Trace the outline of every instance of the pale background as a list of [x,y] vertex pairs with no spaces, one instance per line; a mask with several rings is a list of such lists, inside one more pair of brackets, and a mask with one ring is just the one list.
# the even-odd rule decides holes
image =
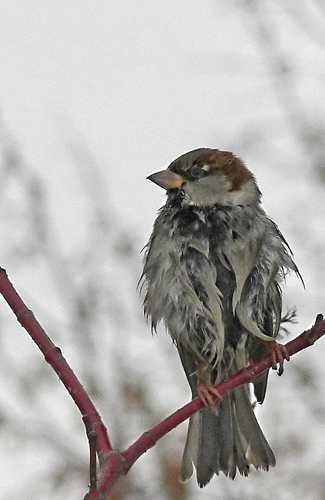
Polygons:
[[[189,400],[189,393],[176,352],[162,329],[153,339],[144,321],[136,285],[141,272],[141,248],[146,245],[157,210],[164,202],[164,192],[145,179],[150,173],[160,170],[185,151],[199,147],[227,148],[243,158],[258,179],[264,206],[289,241],[306,285],[306,292],[296,278],[288,278],[284,306],[298,306],[298,323],[290,329],[295,334],[311,326],[317,313],[325,311],[324,275],[325,105],[325,6],[318,0],[235,0],[173,1],[90,0],[16,1],[0,2],[0,194],[1,262],[20,293],[66,356],[99,407],[114,445],[123,449],[158,420]],[[281,380],[272,373],[265,404],[257,409],[259,420],[279,460],[276,469],[233,481],[216,476],[204,490],[198,490],[194,480],[185,488],[178,487],[176,479],[186,427],[182,426],[139,460],[113,498],[142,499],[323,499],[325,447],[324,340],[293,358]],[[0,500],[82,498],[87,490],[87,445],[79,414],[36,348],[3,302],[0,306]]]

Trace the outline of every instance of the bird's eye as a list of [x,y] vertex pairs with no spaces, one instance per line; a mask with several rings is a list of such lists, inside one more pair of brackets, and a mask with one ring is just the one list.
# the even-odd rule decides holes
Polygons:
[[206,171],[203,170],[201,165],[195,164],[194,164],[189,171],[189,176],[190,180],[196,180],[206,175]]

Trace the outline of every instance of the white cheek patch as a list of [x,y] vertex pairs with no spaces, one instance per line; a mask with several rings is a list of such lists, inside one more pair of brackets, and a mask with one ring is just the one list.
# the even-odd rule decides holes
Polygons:
[[208,164],[204,164],[202,167],[202,171],[203,170],[207,172],[210,170],[210,166]]
[[223,204],[223,201],[231,189],[232,185],[225,175],[221,174],[215,174],[200,179],[194,182],[188,182],[183,185],[183,190],[185,194],[184,202],[188,204],[200,206],[211,206],[217,203]]

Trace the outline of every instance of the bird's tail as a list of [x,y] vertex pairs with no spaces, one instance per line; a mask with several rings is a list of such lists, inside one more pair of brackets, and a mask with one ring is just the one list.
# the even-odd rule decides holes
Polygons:
[[227,476],[233,479],[238,468],[240,474],[248,476],[250,465],[266,470],[275,465],[275,457],[256,419],[250,399],[249,389],[246,385],[236,388],[233,392],[226,394],[218,405],[218,414],[214,414],[211,409],[205,408],[191,417],[180,472],[180,481],[187,482],[193,473],[193,463],[196,469],[197,480],[200,487],[205,486],[216,472],[217,475],[221,471]]

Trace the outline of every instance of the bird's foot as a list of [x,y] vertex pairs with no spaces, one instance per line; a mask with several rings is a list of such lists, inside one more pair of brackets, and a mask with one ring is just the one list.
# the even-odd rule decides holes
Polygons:
[[198,395],[205,407],[210,408],[213,412],[213,413],[217,414],[217,410],[215,405],[216,399],[221,400],[222,398],[221,394],[212,386],[207,383],[204,377],[202,369],[202,365],[199,361],[197,364],[197,378],[198,376],[197,387]]
[[197,388],[199,397],[203,403],[205,407],[209,408],[216,414],[217,414],[217,410],[215,404],[216,399],[222,400],[222,397],[218,391],[212,386],[210,386],[205,383],[203,384],[198,384]]
[[284,370],[284,362],[285,360],[289,361],[290,357],[287,350],[285,346],[275,341],[270,341],[272,342],[268,342],[268,345],[270,352],[272,360],[272,369],[276,370],[277,369],[277,365],[279,365],[278,370],[278,374],[279,376],[283,374]]

